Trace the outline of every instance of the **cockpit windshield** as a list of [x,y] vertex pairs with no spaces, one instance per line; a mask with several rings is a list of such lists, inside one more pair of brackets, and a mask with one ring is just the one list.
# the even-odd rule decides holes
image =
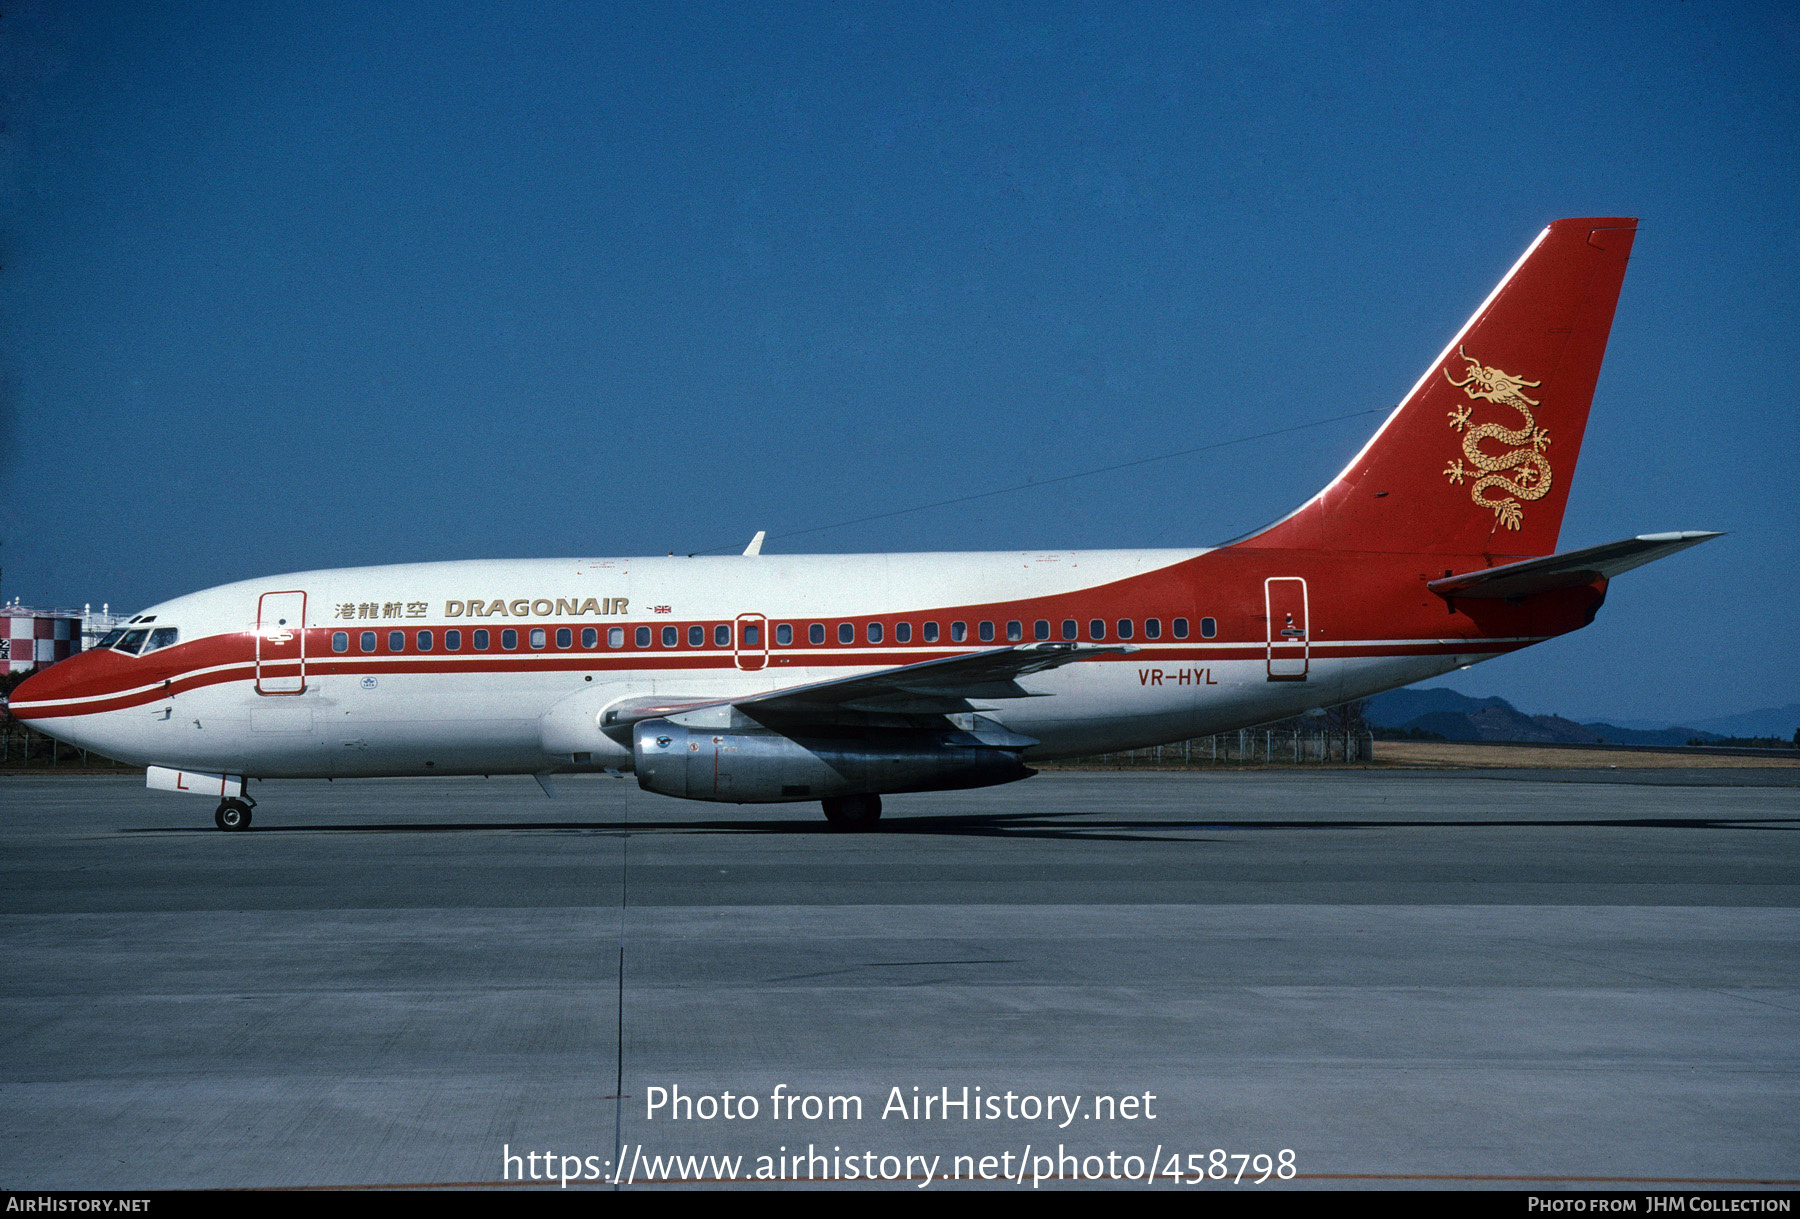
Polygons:
[[132,655],[137,655],[150,632],[143,629],[133,629],[125,632],[123,638],[113,645],[116,650]]
[[99,649],[103,649],[113,647],[125,633],[124,628],[118,628],[109,632],[101,638],[95,646]]
[[178,629],[173,627],[159,627],[151,632],[148,642],[141,653],[146,655],[157,650],[171,646],[178,642]]

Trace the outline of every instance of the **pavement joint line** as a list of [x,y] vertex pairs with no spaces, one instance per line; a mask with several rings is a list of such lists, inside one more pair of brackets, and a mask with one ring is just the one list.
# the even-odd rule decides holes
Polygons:
[[[621,819],[628,826],[620,836],[620,900],[617,919],[618,939],[617,986],[615,995],[616,1025],[615,1128],[613,1142],[623,1148],[622,1109],[625,1094],[623,1085],[625,945],[628,919],[629,875],[629,836],[630,795],[628,790],[620,790]],[[615,1193],[621,1188],[616,1173],[611,1184]]]

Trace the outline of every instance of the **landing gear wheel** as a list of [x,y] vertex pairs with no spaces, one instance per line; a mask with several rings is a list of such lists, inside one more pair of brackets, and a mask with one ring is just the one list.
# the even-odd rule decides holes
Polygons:
[[874,829],[881,815],[881,801],[879,795],[869,794],[828,798],[822,801],[825,817],[834,829],[846,831],[860,831]]
[[225,799],[218,807],[215,813],[215,823],[220,830],[233,832],[245,830],[250,826],[252,817],[251,807],[247,802],[237,799]]

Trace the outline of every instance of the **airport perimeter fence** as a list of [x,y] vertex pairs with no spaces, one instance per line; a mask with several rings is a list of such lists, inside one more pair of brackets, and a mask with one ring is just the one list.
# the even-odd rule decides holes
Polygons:
[[1374,761],[1374,736],[1368,731],[1337,732],[1284,729],[1249,729],[1213,735],[1161,746],[1071,759],[1053,765],[1076,768],[1205,768],[1221,766],[1368,763]]
[[14,720],[0,726],[0,771],[26,769],[139,769],[64,743],[27,728]]

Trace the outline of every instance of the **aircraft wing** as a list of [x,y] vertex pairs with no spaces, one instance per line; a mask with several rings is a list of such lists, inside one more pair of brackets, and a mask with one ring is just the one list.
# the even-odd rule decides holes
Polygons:
[[1593,547],[1446,577],[1428,582],[1429,590],[1447,598],[1518,598],[1542,592],[1588,584],[1599,578],[1609,578],[1721,535],[1717,532],[1688,531],[1643,535]]
[[946,715],[976,710],[971,701],[1043,697],[1020,686],[1017,679],[1103,654],[1137,651],[1133,645],[1100,646],[1044,641],[992,649],[730,699],[642,699],[616,704],[606,711],[602,728],[612,732],[646,719],[710,711],[735,712],[768,724],[801,722],[838,723],[874,716]]
[[826,708],[875,713],[914,714],[943,714],[970,710],[969,700],[1043,697],[1019,686],[1016,679],[1103,654],[1135,651],[1131,646],[1100,646],[1047,642],[1018,645],[929,661],[733,700],[733,705],[754,717],[770,714],[784,717],[805,715]]

